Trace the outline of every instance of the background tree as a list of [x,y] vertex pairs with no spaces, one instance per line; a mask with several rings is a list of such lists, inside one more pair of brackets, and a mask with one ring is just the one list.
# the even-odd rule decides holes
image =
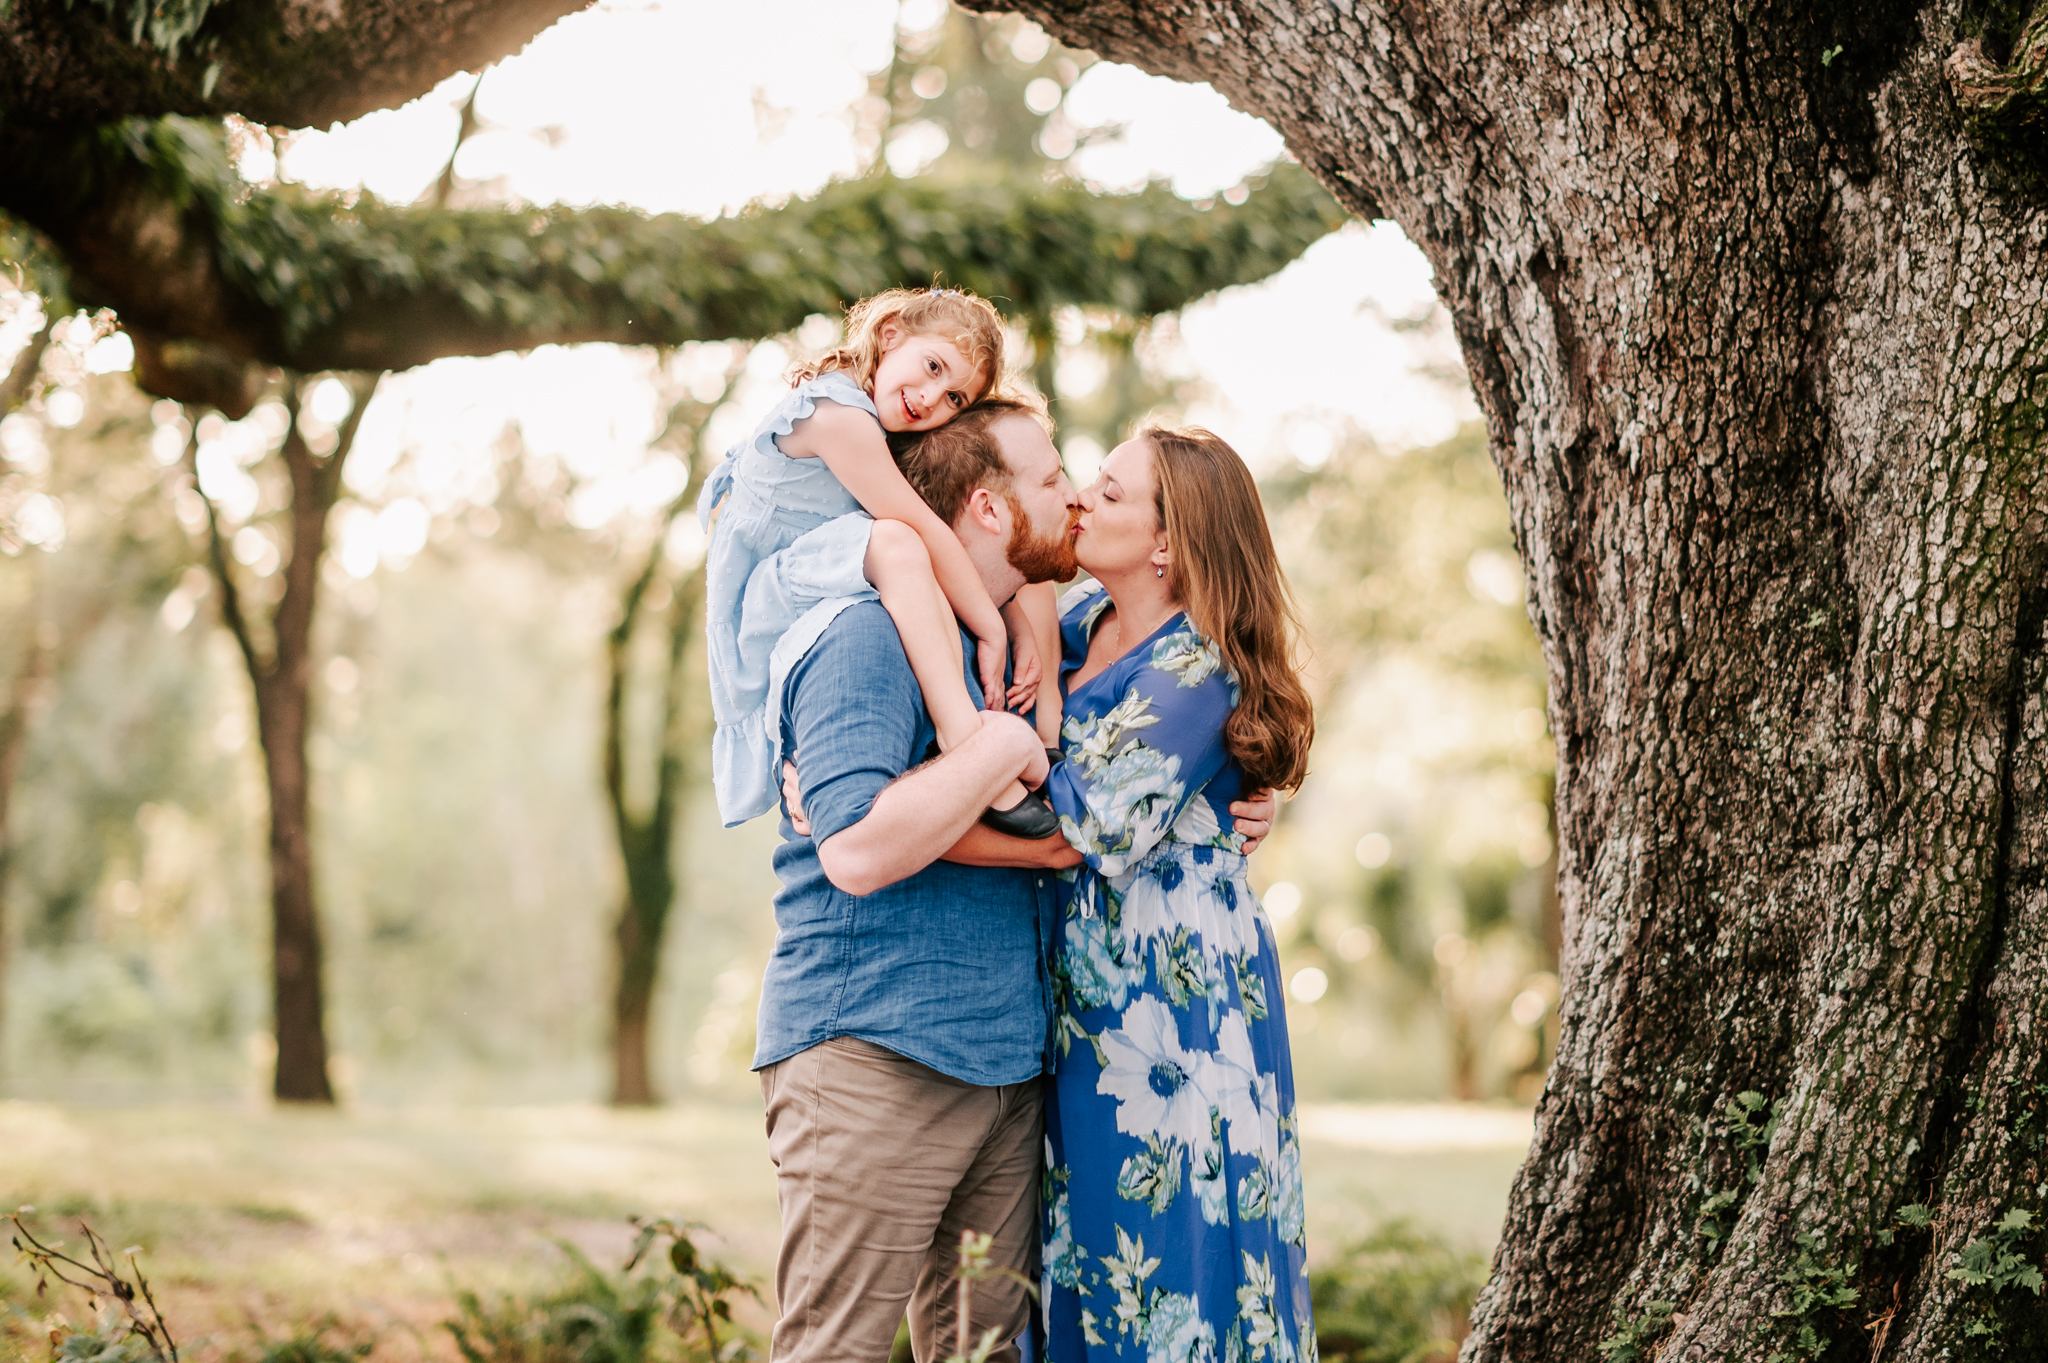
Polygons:
[[[649,1065],[650,1022],[666,928],[679,905],[684,801],[701,790],[712,726],[702,656],[704,568],[701,552],[680,563],[671,539],[680,517],[694,517],[698,491],[719,453],[705,448],[710,418],[733,392],[745,369],[747,350],[742,346],[707,399],[687,393],[670,405],[665,428],[653,445],[678,447],[688,472],[683,489],[664,511],[641,566],[622,591],[617,620],[607,635],[603,778],[624,869],[624,891],[613,934],[616,958],[612,1014],[612,1103],[623,1106],[649,1105],[658,1100]],[[636,680],[648,693],[637,717],[629,695]]]
[[[277,1043],[274,1095],[288,1101],[333,1102],[324,1021],[323,949],[312,843],[308,751],[315,666],[312,631],[330,514],[341,494],[344,465],[377,382],[377,375],[332,382],[347,398],[337,422],[323,422],[304,409],[309,380],[287,373],[275,410],[278,414],[277,451],[289,487],[270,518],[247,517],[231,538],[200,461],[200,415],[190,412],[189,468],[205,508],[208,563],[217,585],[222,620],[233,637],[251,682],[268,791],[275,1036]],[[268,604],[238,583],[231,556],[260,566],[258,591],[275,599]]]
[[[18,834],[13,802],[31,741],[77,661],[96,641],[110,617],[131,614],[133,600],[163,595],[183,566],[151,474],[133,467],[110,471],[92,457],[92,441],[130,437],[144,419],[131,403],[128,410],[97,413],[88,430],[83,419],[49,437],[20,423],[0,427],[0,554],[14,560],[0,580],[0,1018],[6,1017],[8,952],[13,935],[7,912],[17,866],[31,850]],[[34,330],[7,384],[9,407],[60,377],[75,383],[83,379],[87,354],[108,330],[83,317],[50,320],[31,314]],[[41,916],[26,929],[38,937],[68,932],[84,886],[50,885]],[[110,801],[83,793],[74,817],[116,848],[122,840],[117,826],[131,820]]]
[[[372,23],[381,39],[300,23],[290,7],[66,8],[25,0],[0,16],[14,43],[0,66],[0,85],[14,94],[0,127],[0,207],[34,228],[77,298],[113,308],[137,347],[137,379],[149,391],[238,418],[254,410],[271,365],[298,372],[399,370],[438,357],[591,340],[671,346],[690,340],[774,335],[882,287],[935,278],[1039,308],[1102,304],[1140,315],[1173,309],[1216,288],[1269,274],[1342,219],[1325,194],[1291,166],[1240,207],[1194,208],[1160,187],[1121,197],[1032,178],[867,179],[828,187],[813,199],[706,223],[615,209],[451,209],[442,201],[404,207],[240,181],[220,126],[187,115],[230,112],[269,125],[328,121],[422,92],[469,61],[489,61],[561,13],[563,5],[344,12],[340,21]],[[329,1099],[302,766],[279,757],[304,748],[303,700],[310,695],[310,642],[320,536],[339,476],[302,446],[293,409],[283,436],[295,546],[277,621],[276,652],[268,656],[240,616],[216,533],[224,611],[251,672],[272,773],[278,987],[279,1097]],[[381,44],[387,60],[368,75],[368,48]]]
[[[1554,1043],[1558,955],[1554,847],[1548,819],[1552,761],[1541,718],[1544,666],[1528,624],[1512,528],[1476,422],[1447,442],[1402,452],[1356,437],[1337,440],[1320,462],[1282,466],[1261,481],[1285,570],[1309,624],[1320,735],[1311,776],[1264,861],[1288,886],[1266,897],[1276,925],[1290,969],[1312,968],[1327,978],[1327,997],[1296,985],[1289,1025],[1299,1033],[1304,1003],[1341,1029],[1335,1047],[1357,1082],[1399,1066],[1428,1067],[1423,1082],[1465,1100],[1508,1094],[1532,1102]],[[1329,1084],[1318,1055],[1296,1055],[1305,1080]]]
[[2043,469],[2048,218],[2038,96],[2048,61],[2040,6],[1994,3],[1648,9],[1295,3],[1261,7],[1099,1],[1016,5],[1066,42],[1218,90],[1281,130],[1294,153],[1356,213],[1394,218],[1428,256],[1457,329],[1511,504],[1549,674],[1559,779],[1565,994],[1559,1051],[1467,1359],[1583,1359],[1593,1352],[1674,1357],[2023,1355],[2048,1343],[2038,1303],[2048,1062],[2036,1044],[2048,991],[2048,722]]

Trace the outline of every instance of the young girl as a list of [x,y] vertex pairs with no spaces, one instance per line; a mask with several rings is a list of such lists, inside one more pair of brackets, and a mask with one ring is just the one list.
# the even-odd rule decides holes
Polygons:
[[[1018,667],[1010,696],[1041,694],[1037,640],[1052,636],[1055,621],[1035,622],[1016,602],[999,614],[958,539],[906,482],[891,456],[887,435],[933,430],[990,391],[1002,372],[1002,321],[989,303],[958,290],[896,290],[864,299],[848,311],[846,343],[793,373],[794,387],[747,441],[730,452],[703,488],[697,510],[709,533],[706,588],[710,673],[715,716],[714,785],[722,818],[731,827],[776,806],[781,681],[842,608],[877,596],[895,623],[943,750],[969,740],[981,723],[965,682],[956,616],[976,639],[978,674],[991,708],[1003,707],[1006,635],[1015,638]],[[1015,784],[983,818],[1002,831],[1035,839],[1058,831],[1057,820],[1043,801]]]

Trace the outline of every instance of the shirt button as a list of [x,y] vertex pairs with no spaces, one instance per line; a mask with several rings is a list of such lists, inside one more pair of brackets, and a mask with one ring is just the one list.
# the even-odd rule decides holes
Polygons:
[[1039,878],[1037,881],[1037,886],[1041,888],[1044,886],[1045,882],[1043,878]]

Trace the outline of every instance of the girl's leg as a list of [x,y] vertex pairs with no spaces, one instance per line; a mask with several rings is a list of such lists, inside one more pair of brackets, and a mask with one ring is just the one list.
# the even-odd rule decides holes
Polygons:
[[[866,574],[895,623],[907,658],[920,687],[942,751],[958,746],[979,733],[981,721],[967,690],[958,622],[932,570],[929,553],[913,528],[901,522],[885,519],[874,522],[865,561]],[[1001,811],[1011,808],[1026,794],[1021,784],[1015,784],[992,804]]]
[[1059,629],[1057,586],[1051,582],[1025,585],[1018,593],[1017,601],[1030,625],[1040,660],[1041,674],[1035,706],[1035,724],[1043,745],[1049,748],[1059,748],[1063,706],[1059,683],[1062,644]]

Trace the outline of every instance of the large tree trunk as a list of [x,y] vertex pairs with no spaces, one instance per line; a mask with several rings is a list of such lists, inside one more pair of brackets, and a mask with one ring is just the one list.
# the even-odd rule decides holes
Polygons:
[[2019,1279],[2044,1242],[2010,1211],[2042,1215],[2048,1097],[2048,738],[2043,453],[2048,390],[2048,239],[2038,122],[1985,94],[1984,71],[2043,59],[2008,5],[1559,5],[1306,0],[1178,5],[1104,2],[1018,5],[1066,41],[1217,89],[1282,130],[1294,152],[1358,213],[1392,216],[1431,259],[1484,409],[1527,567],[1558,740],[1564,995],[1560,1046],[1465,1358],[1586,1361],[1609,1338],[1613,1355],[1679,1359],[1795,1357],[2028,1357],[2048,1343],[2048,1312]]

